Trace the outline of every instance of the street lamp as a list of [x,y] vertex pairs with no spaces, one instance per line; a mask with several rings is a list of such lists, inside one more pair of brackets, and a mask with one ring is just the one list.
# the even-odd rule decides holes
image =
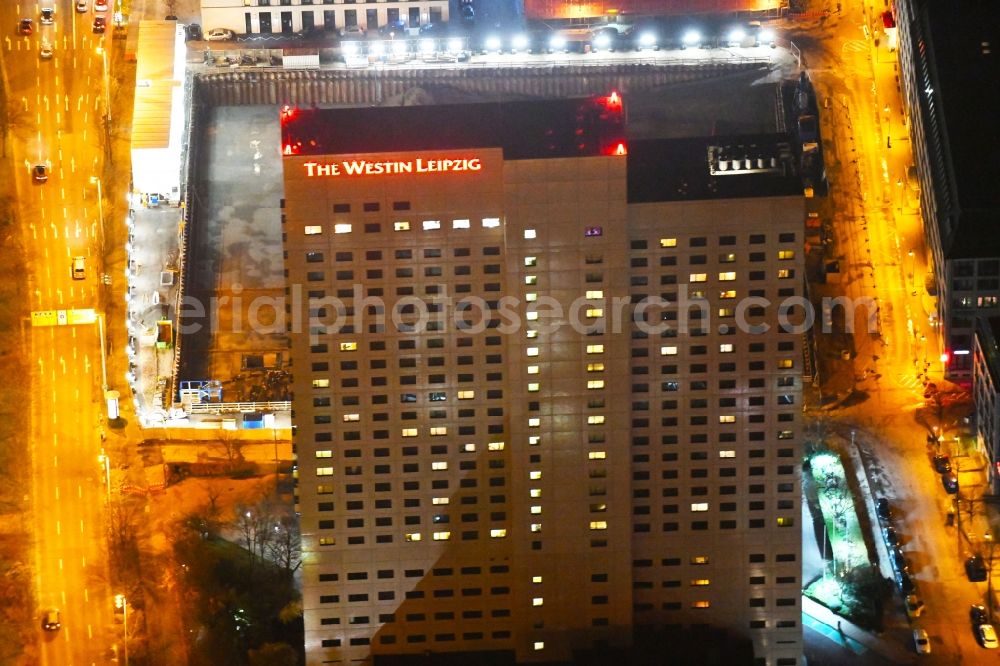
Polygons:
[[987,594],[988,614],[987,616],[990,622],[992,622],[993,598],[992,586],[993,550],[995,543],[990,532],[986,532],[983,537],[989,544],[987,579],[988,587]]
[[127,643],[128,639],[127,634],[127,601],[124,595],[118,593],[114,598],[115,608],[119,608],[123,610],[123,622],[124,644],[124,648],[125,666],[128,666],[129,661],[128,654],[128,647]]

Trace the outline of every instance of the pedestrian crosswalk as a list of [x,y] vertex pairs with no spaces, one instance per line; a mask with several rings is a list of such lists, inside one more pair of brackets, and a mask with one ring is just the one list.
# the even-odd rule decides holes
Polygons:
[[867,41],[863,40],[847,40],[842,46],[842,52],[865,52],[869,50],[869,45]]
[[898,384],[907,389],[923,389],[922,379],[914,375],[900,373],[895,376]]

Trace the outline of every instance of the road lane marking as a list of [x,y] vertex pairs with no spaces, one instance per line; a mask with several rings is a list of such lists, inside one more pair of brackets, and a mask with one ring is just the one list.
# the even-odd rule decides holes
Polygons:
[[[89,589],[85,587],[84,592],[84,596],[85,602],[89,602]],[[84,566],[86,566],[86,560],[84,557]]]
[[80,529],[81,533],[84,533],[85,531],[84,527],[84,523],[83,519],[80,519]]
[[92,628],[90,624],[88,624],[87,627],[88,639],[92,639],[93,637]]
[[55,491],[55,498],[58,502],[60,499],[60,490],[58,486],[56,486]]
[[[59,570],[62,571],[63,569],[63,561],[61,557],[58,562]],[[57,529],[58,527],[58,521],[57,523]]]
[[78,498],[81,498],[82,500],[82,486],[78,485]]

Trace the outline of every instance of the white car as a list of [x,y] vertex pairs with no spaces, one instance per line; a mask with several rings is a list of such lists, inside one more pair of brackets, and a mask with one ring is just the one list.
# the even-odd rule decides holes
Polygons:
[[919,654],[929,654],[931,651],[931,646],[927,632],[923,629],[913,629],[913,636],[916,652]]
[[988,649],[997,649],[998,643],[996,632],[993,625],[988,623],[977,625],[977,636],[982,647]]
[[82,280],[86,278],[85,265],[85,257],[81,256],[77,256],[72,258],[71,269],[71,275],[73,280]]
[[94,12],[102,12],[107,11],[108,7],[107,0],[94,0]]
[[206,32],[204,36],[205,40],[210,41],[231,41],[234,37],[234,33],[232,30],[221,28],[215,28]]
[[42,42],[39,49],[39,55],[41,59],[51,59],[53,56],[53,48],[50,42]]
[[82,13],[86,13],[89,9],[89,4],[90,6],[89,0],[76,0],[75,7],[76,11]]

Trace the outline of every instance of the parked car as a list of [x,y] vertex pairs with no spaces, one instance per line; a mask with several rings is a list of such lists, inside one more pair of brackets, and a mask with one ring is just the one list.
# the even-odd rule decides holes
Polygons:
[[905,572],[897,572],[897,583],[901,591],[905,595],[909,595],[915,592],[916,586],[909,574]]
[[927,632],[923,629],[913,629],[913,636],[916,652],[919,654],[929,654],[931,651],[931,646]]
[[379,28],[379,34],[384,37],[405,37],[407,33],[406,24],[399,20],[392,21],[384,25]]
[[906,597],[905,601],[907,614],[908,618],[916,618],[921,616],[925,609],[925,604],[917,595],[911,594]]
[[957,475],[949,472],[940,476],[945,490],[948,494],[957,494],[959,485]]
[[340,32],[341,36],[345,38],[363,39],[365,35],[365,31],[361,26],[355,25],[346,25]]
[[33,31],[33,23],[32,19],[28,18],[21,18],[18,23],[18,33],[22,35],[31,35]]
[[985,563],[982,557],[978,555],[974,555],[965,560],[965,569],[968,579],[972,582],[982,582],[987,580],[988,576],[988,571]]
[[194,41],[201,41],[204,37],[200,24],[195,23],[185,25],[185,31],[187,40]]
[[891,517],[891,507],[887,498],[880,498],[876,503],[876,512],[879,518],[883,521],[888,521]]
[[892,549],[891,556],[892,564],[895,570],[899,572],[909,572],[908,564],[902,552],[898,548]]
[[900,538],[894,527],[883,527],[883,533],[886,543],[892,548],[898,547],[900,544]]
[[996,649],[998,646],[998,641],[994,626],[988,623],[977,625],[977,638],[981,646],[986,649]]
[[933,457],[933,462],[935,470],[940,473],[947,473],[952,471],[952,467],[949,456],[942,454],[935,454]]
[[216,28],[208,31],[204,36],[206,41],[229,41],[234,39],[234,32],[231,30],[223,28]]
[[981,625],[989,622],[988,614],[984,606],[975,604],[970,607],[970,617],[971,623],[975,626]]

